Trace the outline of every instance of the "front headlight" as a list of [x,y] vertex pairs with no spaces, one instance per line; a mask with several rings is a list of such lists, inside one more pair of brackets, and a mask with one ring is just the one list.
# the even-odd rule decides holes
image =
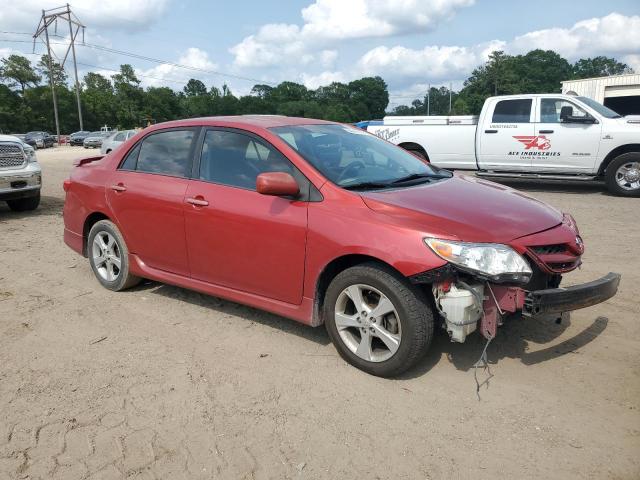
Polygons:
[[37,161],[35,150],[30,146],[24,144],[23,149],[28,163],[33,163]]
[[496,282],[507,282],[512,281],[522,283],[527,282],[532,274],[531,268],[521,255],[508,246],[500,244],[459,242],[432,238],[424,238],[426,245],[437,255],[443,259],[464,269],[478,274]]

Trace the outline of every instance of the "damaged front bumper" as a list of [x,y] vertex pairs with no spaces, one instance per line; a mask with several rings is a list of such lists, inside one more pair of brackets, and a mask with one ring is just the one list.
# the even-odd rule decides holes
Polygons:
[[525,297],[522,312],[525,317],[533,317],[576,310],[592,306],[607,300],[616,294],[620,281],[621,275],[616,273],[611,273],[597,280],[580,285],[541,290],[528,292]]
[[592,306],[604,302],[616,294],[621,276],[616,273],[610,273],[600,279],[580,285],[531,291],[527,291],[520,287],[502,285],[486,282],[464,282],[457,280],[448,280],[433,284],[433,291],[436,304],[452,341],[464,342],[468,334],[479,328],[480,332],[485,338],[490,339],[496,336],[498,327],[506,316],[520,312],[526,318],[534,318],[554,314],[559,315],[563,313]]

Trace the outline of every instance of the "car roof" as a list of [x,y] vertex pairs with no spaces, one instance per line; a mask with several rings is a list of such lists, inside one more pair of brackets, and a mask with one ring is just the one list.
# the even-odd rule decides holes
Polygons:
[[239,115],[237,116],[227,116],[205,117],[171,121],[154,125],[154,127],[162,126],[162,128],[167,128],[185,125],[194,126],[192,125],[213,126],[221,125],[228,126],[251,126],[261,128],[267,128],[285,126],[320,124],[332,124],[336,122],[298,117],[291,117],[279,115]]

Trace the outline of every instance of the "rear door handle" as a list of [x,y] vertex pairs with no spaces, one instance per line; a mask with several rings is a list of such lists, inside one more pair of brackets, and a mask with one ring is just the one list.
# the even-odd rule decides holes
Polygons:
[[550,134],[554,133],[554,130],[539,130],[539,133],[542,134]]
[[121,183],[117,183],[119,184],[113,185],[110,188],[113,190],[117,192],[122,192],[126,191],[126,187]]
[[488,134],[493,134],[498,133],[498,130],[492,129],[488,130],[483,131]]
[[192,205],[201,207],[208,206],[209,204],[210,203],[203,198],[204,197],[198,196],[194,198],[190,197],[186,199],[186,203],[192,204]]

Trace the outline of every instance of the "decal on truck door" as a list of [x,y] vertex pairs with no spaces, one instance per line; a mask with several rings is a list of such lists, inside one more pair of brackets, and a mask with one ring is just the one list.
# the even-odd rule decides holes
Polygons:
[[534,156],[543,156],[548,157],[555,156],[559,156],[561,152],[553,151],[549,151],[551,147],[551,140],[542,134],[537,136],[513,136],[513,138],[524,145],[524,151],[510,151],[508,156],[519,156],[522,158]]
[[543,135],[539,136],[514,136],[514,138],[525,145],[525,150],[535,149],[542,150],[546,150],[550,149],[551,145],[551,141]]

